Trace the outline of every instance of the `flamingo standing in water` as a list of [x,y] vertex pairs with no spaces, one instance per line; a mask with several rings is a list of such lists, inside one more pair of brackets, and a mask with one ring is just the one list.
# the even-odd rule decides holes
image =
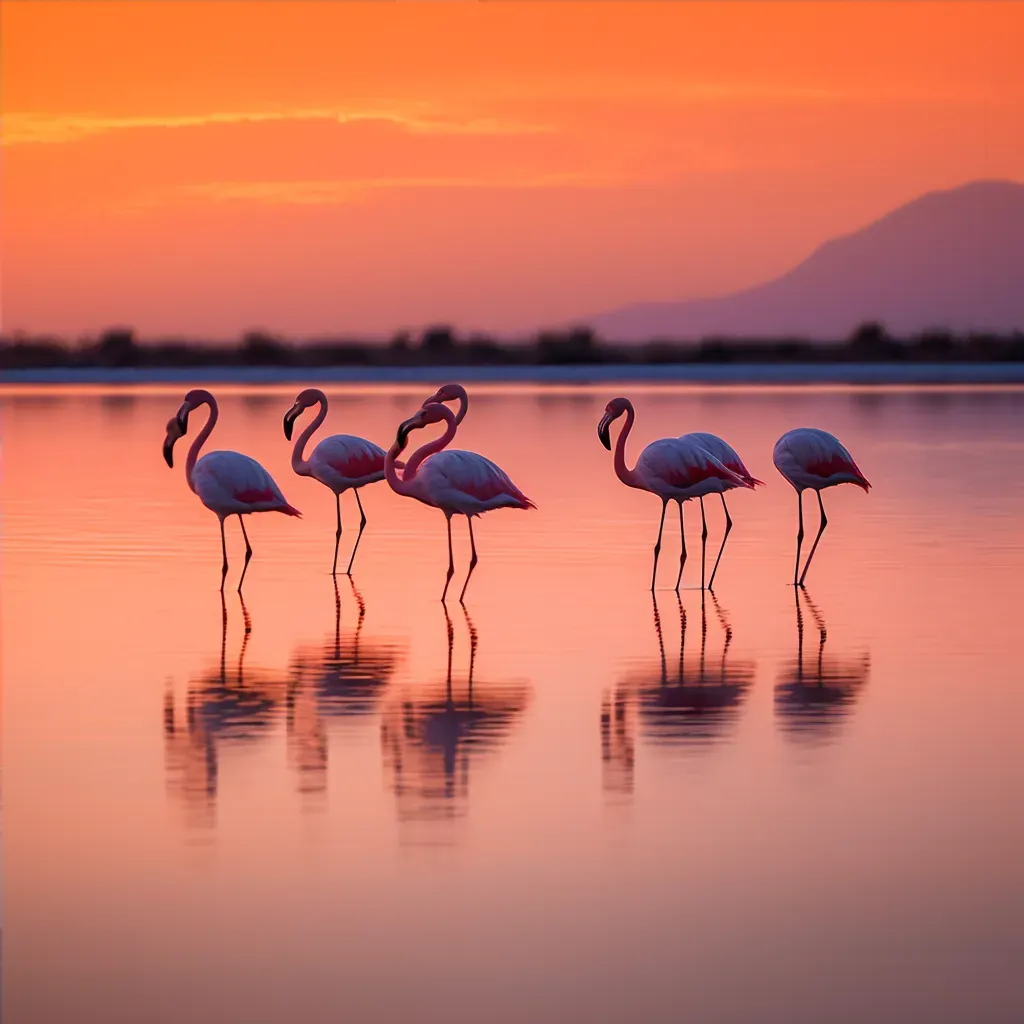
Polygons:
[[[456,436],[456,416],[442,403],[430,403],[399,425],[395,441],[385,458],[385,474],[391,488],[399,494],[411,497],[444,512],[447,522],[449,561],[446,582],[441,598],[443,604],[454,570],[451,528],[451,518],[455,513],[467,516],[471,546],[469,570],[459,599],[462,604],[470,577],[478,561],[471,518],[493,509],[504,508],[532,509],[536,507],[497,465],[477,453],[457,450],[442,451]],[[443,420],[448,426],[441,437],[420,447],[408,459],[402,476],[398,476],[396,458],[405,448],[411,431]]]
[[654,592],[666,509],[669,501],[674,500],[679,504],[681,543],[680,565],[675,588],[678,592],[686,556],[685,538],[683,526],[683,502],[710,493],[719,493],[731,487],[753,488],[753,484],[728,468],[701,446],[683,438],[663,438],[650,443],[642,451],[633,469],[628,468],[625,461],[625,444],[635,419],[634,407],[627,398],[619,397],[610,401],[598,426],[598,436],[605,447],[611,451],[610,428],[612,422],[625,413],[626,422],[618,437],[615,449],[614,466],[617,477],[628,486],[652,492],[662,499],[662,510],[657,541],[655,545],[651,587]]
[[[751,486],[764,485],[764,482],[753,477],[747,469],[736,451],[725,441],[716,435],[705,432],[691,432],[680,436],[680,440],[692,441],[711,454],[727,468],[746,480]],[[726,542],[733,525],[726,503],[723,489],[720,493],[726,520],[726,528],[707,589],[712,590],[714,581]],[[701,494],[700,501],[702,516],[702,587],[704,575],[704,550],[706,546],[707,530],[703,498]],[[729,484],[724,489],[728,489],[735,485]]]
[[[818,428],[796,428],[785,433],[775,444],[772,462],[798,493],[798,528],[793,586],[803,586],[808,569],[827,522],[821,495],[822,489],[844,483],[854,484],[868,491],[871,485],[841,442],[831,434]],[[820,512],[819,530],[806,561],[803,572],[799,573],[800,550],[804,534],[802,503],[802,491],[810,488],[817,492]]]
[[238,515],[246,547],[245,562],[238,586],[240,593],[252,552],[242,516],[257,512],[279,512],[291,516],[301,516],[301,512],[288,503],[270,474],[256,460],[235,451],[212,451],[197,461],[199,451],[212,431],[218,419],[218,404],[210,392],[202,389],[190,390],[175,416],[167,424],[163,453],[168,466],[173,468],[173,448],[176,441],[187,433],[189,412],[206,403],[210,410],[208,420],[195,439],[188,453],[185,466],[186,481],[203,504],[217,515],[219,520],[223,555],[221,589],[223,593],[228,566],[224,522],[229,515]]
[[336,434],[322,439],[316,446],[308,459],[304,459],[304,450],[310,438],[327,416],[328,399],[320,389],[311,388],[300,392],[284,417],[283,426],[286,439],[290,441],[295,421],[306,408],[319,403],[319,412],[295,441],[290,463],[296,474],[313,477],[334,492],[336,499],[337,526],[332,575],[336,577],[338,552],[342,530],[340,494],[352,488],[360,513],[360,527],[345,574],[350,576],[357,549],[367,521],[358,492],[360,487],[383,480],[385,451],[373,442],[354,435]]

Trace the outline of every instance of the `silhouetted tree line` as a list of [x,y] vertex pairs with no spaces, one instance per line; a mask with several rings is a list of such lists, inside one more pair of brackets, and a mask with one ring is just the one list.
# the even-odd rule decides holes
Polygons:
[[417,338],[403,331],[384,344],[345,339],[292,342],[260,332],[247,332],[236,346],[179,340],[139,341],[131,328],[115,328],[75,345],[54,337],[0,336],[0,369],[100,367],[284,367],[496,365],[522,366],[587,364],[786,363],[885,362],[1024,362],[1024,331],[1005,335],[976,333],[957,335],[936,329],[905,339],[891,337],[880,323],[862,323],[847,340],[707,338],[698,342],[653,339],[643,344],[624,344],[600,339],[588,328],[545,332],[522,342],[501,342],[484,335],[459,336],[448,326],[427,327]]

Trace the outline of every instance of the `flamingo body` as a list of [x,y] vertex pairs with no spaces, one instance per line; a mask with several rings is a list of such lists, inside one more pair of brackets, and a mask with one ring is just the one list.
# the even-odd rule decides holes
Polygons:
[[[778,438],[773,453],[773,462],[779,471],[796,490],[798,498],[798,527],[793,585],[802,587],[819,542],[828,522],[821,495],[823,489],[845,483],[855,484],[867,492],[871,485],[859,468],[849,452],[835,436],[820,428],[794,428]],[[807,489],[813,489],[817,495],[820,513],[819,530],[806,560],[802,574],[799,570],[800,551],[804,535],[802,501],[802,492]]]
[[711,453],[685,438],[663,438],[650,443],[641,452],[633,472],[641,487],[667,499],[685,501],[712,493],[720,493],[728,488],[750,486],[736,473],[730,470]]
[[308,460],[312,476],[336,494],[383,480],[384,472],[385,451],[373,442],[357,436],[345,434],[336,434],[323,439],[315,447]]
[[821,429],[804,427],[791,430],[778,439],[773,452],[773,461],[776,467],[798,492],[808,489],[818,490],[843,483],[855,484],[868,491],[871,486],[849,452],[835,436]]
[[680,436],[679,440],[687,440],[696,443],[720,462],[729,470],[742,478],[750,484],[759,485],[764,483],[751,474],[734,448],[719,436],[706,432],[690,432]]
[[193,490],[205,506],[222,518],[232,515],[274,511],[293,516],[301,516],[300,512],[289,504],[268,471],[254,459],[241,453],[227,450],[218,450],[206,454],[196,462],[192,475]]
[[448,513],[478,516],[484,512],[500,508],[532,509],[536,507],[497,465],[479,454],[462,450],[444,450],[432,455],[425,460],[411,481],[410,495],[418,500]]

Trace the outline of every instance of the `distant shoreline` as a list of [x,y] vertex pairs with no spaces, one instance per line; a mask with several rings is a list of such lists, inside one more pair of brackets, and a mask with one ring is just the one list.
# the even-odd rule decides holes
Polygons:
[[484,366],[480,365],[291,367],[229,366],[179,367],[61,367],[0,370],[0,386],[34,385],[71,386],[77,385],[216,384],[270,385],[294,383],[349,384],[439,384],[449,381],[506,384],[599,384],[619,381],[641,384],[679,384],[736,386],[841,385],[1024,385],[1024,361],[1018,362],[753,363],[604,364],[531,366],[527,365]]

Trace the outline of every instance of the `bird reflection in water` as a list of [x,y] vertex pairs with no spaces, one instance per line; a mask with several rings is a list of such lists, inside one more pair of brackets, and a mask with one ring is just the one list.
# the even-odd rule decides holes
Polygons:
[[[844,719],[849,715],[869,674],[869,656],[866,652],[859,657],[826,655],[827,627],[821,612],[803,588],[794,588],[798,639],[797,657],[784,665],[775,689],[775,708],[782,733],[792,739],[812,743],[828,742],[835,738]],[[819,633],[819,641],[816,656],[804,657],[804,617],[801,600],[806,601]]]
[[483,683],[473,678],[478,636],[467,609],[463,607],[470,640],[469,670],[465,685],[456,687],[452,680],[454,627],[448,611],[444,609],[448,638],[447,672],[444,684],[432,684],[403,695],[383,711],[381,726],[382,754],[396,800],[399,823],[425,823],[450,821],[466,814],[471,769],[488,752],[501,745],[530,702],[530,689],[525,683]]
[[[755,662],[730,657],[733,634],[732,626],[713,592],[701,592],[701,638],[699,658],[695,667],[686,657],[687,614],[680,596],[676,595],[680,619],[680,642],[678,674],[670,681],[660,611],[656,597],[652,598],[654,623],[661,663],[656,673],[648,666],[628,675],[619,686],[625,691],[634,694],[638,704],[641,729],[646,739],[655,746],[669,746],[687,750],[702,750],[721,739],[735,722],[755,675]],[[709,665],[707,650],[708,629],[707,600],[712,601],[724,633],[724,642],[720,658]]]
[[169,689],[165,696],[164,713],[165,758],[168,792],[183,803],[187,813],[187,824],[197,828],[212,828],[216,823],[216,805],[219,776],[219,749],[226,744],[250,744],[268,735],[286,695],[286,682],[262,669],[244,669],[245,652],[253,627],[243,597],[239,595],[244,623],[244,632],[236,668],[229,679],[227,667],[227,640],[228,612],[225,598],[222,592],[222,631],[219,669],[205,672],[189,682],[183,722],[176,711],[173,692]]
[[601,717],[602,788],[607,798],[628,798],[632,796],[634,784],[636,720],[636,711],[627,690],[617,685],[610,694],[606,692],[602,698]]
[[298,774],[300,792],[311,795],[325,793],[328,750],[325,718],[365,718],[376,712],[381,698],[393,675],[399,659],[399,651],[394,644],[363,641],[362,634],[367,606],[352,577],[347,577],[358,608],[356,628],[342,637],[341,624],[342,599],[337,577],[333,579],[335,599],[335,630],[322,644],[298,647],[293,654],[290,666],[286,717],[289,759]]

